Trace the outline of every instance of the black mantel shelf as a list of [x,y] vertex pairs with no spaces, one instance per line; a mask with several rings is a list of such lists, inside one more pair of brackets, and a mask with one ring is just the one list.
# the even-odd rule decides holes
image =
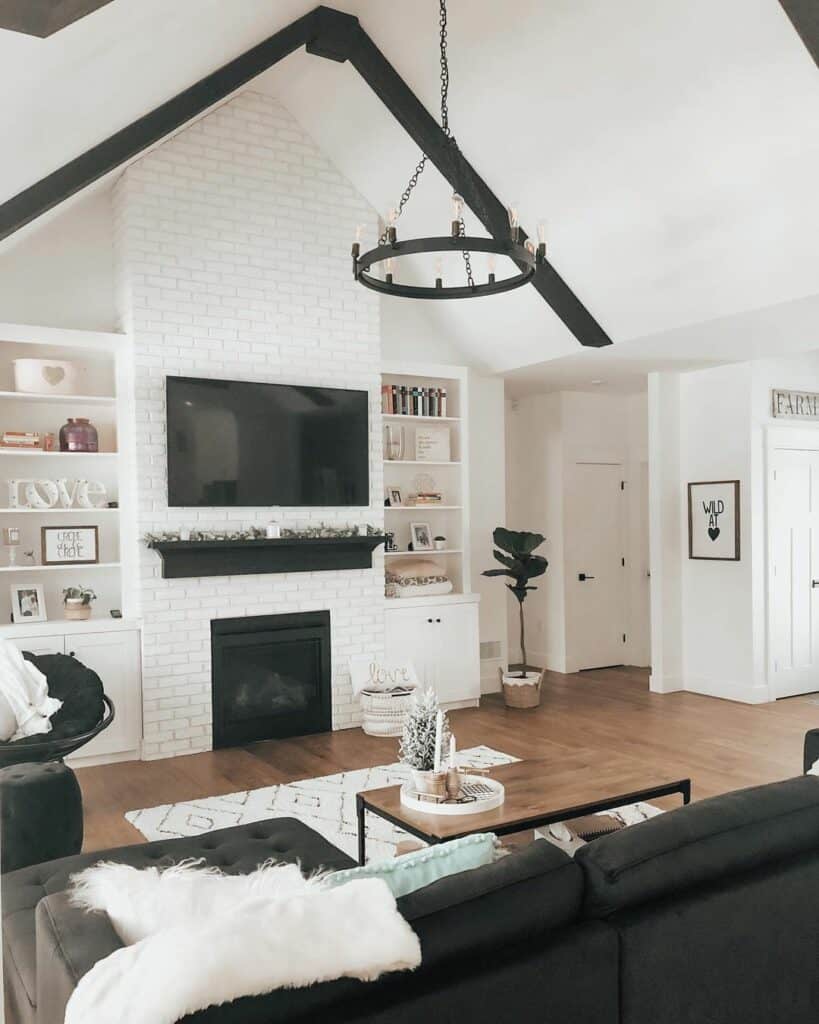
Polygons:
[[162,578],[177,578],[318,571],[371,568],[372,564],[372,551],[387,539],[382,535],[360,535],[351,537],[293,538],[241,540],[187,541],[158,541],[149,546],[162,557]]

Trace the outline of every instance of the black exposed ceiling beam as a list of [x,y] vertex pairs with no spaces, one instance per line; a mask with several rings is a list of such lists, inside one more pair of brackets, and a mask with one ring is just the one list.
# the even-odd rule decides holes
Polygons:
[[[317,8],[120,131],[0,205],[0,241],[172,133],[303,45],[312,54],[341,62],[348,60],[455,190],[459,192],[487,230],[497,238],[509,234],[505,207],[416,97],[353,16],[323,6]],[[583,346],[600,347],[611,344],[610,338],[547,260],[534,276],[533,285]]]
[[43,38],[47,37],[108,4],[112,0],[0,0],[0,28]]
[[819,67],[819,0],[779,0],[780,3],[815,62]]
[[[509,225],[506,208],[458,148],[451,143],[438,124],[355,19],[355,26],[348,29],[349,60],[382,102],[455,190],[461,195],[489,233],[496,238],[508,237]],[[538,269],[532,281],[533,285],[567,327],[585,347],[605,347],[613,342],[547,259]],[[320,53],[315,43],[307,43],[308,52]],[[333,23],[329,17],[320,22],[321,28]],[[327,10],[327,15],[338,17],[340,12]],[[527,234],[521,230],[521,242],[526,240]]]

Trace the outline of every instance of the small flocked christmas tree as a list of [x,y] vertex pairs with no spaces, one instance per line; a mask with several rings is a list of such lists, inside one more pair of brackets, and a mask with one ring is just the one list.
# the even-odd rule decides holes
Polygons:
[[[440,709],[435,692],[430,688],[420,694],[416,693],[416,699],[406,719],[399,749],[401,762],[418,771],[431,771],[434,767],[437,715]],[[449,748],[449,724],[444,714],[441,742],[441,754],[443,759]]]

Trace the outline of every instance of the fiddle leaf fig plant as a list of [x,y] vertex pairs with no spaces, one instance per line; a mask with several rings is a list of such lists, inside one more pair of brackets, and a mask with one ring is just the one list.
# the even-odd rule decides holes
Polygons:
[[548,567],[548,561],[542,556],[533,553],[546,540],[542,534],[523,531],[513,531],[499,526],[493,532],[493,540],[495,545],[494,558],[505,568],[485,570],[482,575],[489,577],[509,577],[512,581],[505,584],[519,603],[520,643],[522,662],[521,678],[525,678],[527,671],[527,660],[525,642],[524,601],[528,593],[538,588],[529,584],[531,580],[543,575]]

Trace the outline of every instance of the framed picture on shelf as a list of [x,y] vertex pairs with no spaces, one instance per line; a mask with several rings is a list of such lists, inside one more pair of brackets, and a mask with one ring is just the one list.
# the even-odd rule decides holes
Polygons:
[[739,561],[740,557],[740,485],[738,480],[726,481],[696,482],[688,484],[689,559]]
[[415,446],[416,450],[415,457],[417,461],[446,462],[451,462],[450,430],[447,426],[432,425],[417,428],[415,434]]
[[410,529],[411,539],[414,551],[418,551],[433,550],[432,534],[429,523],[410,523]]
[[99,562],[98,527],[94,526],[47,526],[41,527],[42,565],[56,565],[69,564],[80,565],[95,564]]
[[10,588],[12,615],[12,620],[16,623],[39,622],[47,621],[44,593],[43,587],[38,584],[12,584]]
[[401,490],[398,488],[389,488],[388,493],[389,502],[392,507],[403,505]]

